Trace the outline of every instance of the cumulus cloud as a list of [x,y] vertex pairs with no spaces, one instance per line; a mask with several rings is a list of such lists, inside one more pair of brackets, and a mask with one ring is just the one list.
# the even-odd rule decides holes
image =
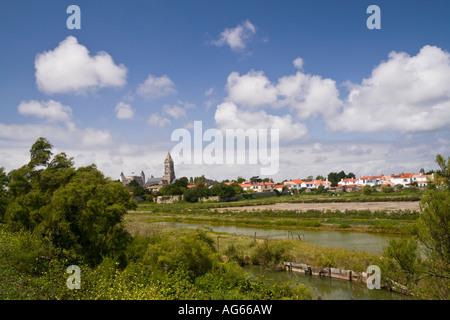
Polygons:
[[274,104],[277,100],[277,89],[264,74],[262,71],[253,71],[253,70],[241,76],[238,72],[233,72],[228,76],[226,88],[228,92],[228,100],[243,105],[253,107],[270,104]]
[[[297,117],[304,119],[319,114],[329,117],[333,117],[342,104],[339,98],[339,91],[337,90],[335,81],[331,79],[325,79],[319,76],[306,74],[299,71],[293,75],[281,77],[276,84],[272,83],[264,74],[262,71],[251,71],[243,75],[233,71],[228,77],[226,88],[228,92],[227,100],[248,107],[257,107],[266,106],[274,108],[288,107]],[[300,67],[299,57],[293,63]]]
[[426,131],[449,127],[450,123],[450,54],[437,47],[428,45],[423,47],[417,55],[411,56],[402,52],[390,52],[388,60],[381,63],[373,69],[370,77],[363,80],[361,84],[351,84],[349,88],[349,95],[340,116],[327,123],[330,128],[337,130],[364,132],[395,131],[402,133]]
[[293,64],[297,69],[301,70],[303,67],[303,59],[301,57],[297,57],[293,62]]
[[254,111],[248,111],[239,109],[233,102],[224,102],[218,106],[214,117],[219,129],[224,131],[227,129],[278,129],[280,138],[288,141],[304,137],[307,133],[307,129],[305,125],[301,123],[295,123],[290,115],[279,116],[267,114],[264,110]]
[[120,87],[125,85],[127,70],[125,66],[115,64],[111,56],[105,52],[100,52],[94,56],[90,56],[87,48],[79,43],[75,37],[69,36],[65,40],[61,41],[56,49],[37,54],[35,61],[35,76],[38,89],[47,94],[64,93],[73,93],[80,94],[106,87]]
[[137,94],[147,99],[153,99],[165,96],[172,94],[176,92],[173,81],[166,75],[159,77],[154,76],[149,74],[146,80],[138,86],[137,90]]
[[116,113],[116,117],[119,119],[129,119],[133,118],[134,114],[134,112],[130,104],[124,103],[125,102],[120,102],[116,105],[115,109]]
[[149,117],[148,122],[149,125],[159,127],[161,128],[167,125],[171,125],[171,121],[169,119],[159,115],[160,114],[154,113]]
[[81,142],[81,146],[88,147],[94,147],[105,146],[110,145],[112,141],[112,137],[109,131],[110,130],[101,130],[93,128],[86,128],[88,129],[81,130],[77,130],[76,134],[79,136]]
[[63,105],[59,102],[52,100],[46,101],[42,101],[30,100],[28,101],[22,101],[18,107],[18,112],[23,115],[29,116],[33,116],[39,118],[44,119],[50,122],[59,122],[57,121],[65,122],[69,121],[71,117],[72,113],[72,109],[68,106]]
[[237,51],[242,50],[246,48],[248,42],[251,38],[256,32],[255,26],[248,20],[233,28],[227,28],[222,32],[217,40],[212,43],[216,45],[221,46],[228,45],[232,51]]
[[338,110],[342,103],[339,97],[339,92],[337,89],[335,81],[331,79],[323,78],[317,75],[309,75],[299,71],[294,75],[286,76],[279,79],[276,87],[278,94],[278,107],[287,106],[301,119],[305,119],[316,115],[321,114],[326,118],[333,118]]

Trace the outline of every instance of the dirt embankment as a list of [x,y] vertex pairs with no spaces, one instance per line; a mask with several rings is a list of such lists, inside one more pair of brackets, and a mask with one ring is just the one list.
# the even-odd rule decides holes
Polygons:
[[317,210],[338,210],[342,211],[349,210],[369,210],[373,211],[380,210],[387,210],[391,211],[398,210],[420,210],[419,202],[412,202],[400,201],[398,202],[360,202],[338,203],[281,203],[266,205],[247,206],[237,207],[230,207],[214,209],[221,212],[226,210],[235,211],[245,211],[268,210],[292,210],[296,211]]

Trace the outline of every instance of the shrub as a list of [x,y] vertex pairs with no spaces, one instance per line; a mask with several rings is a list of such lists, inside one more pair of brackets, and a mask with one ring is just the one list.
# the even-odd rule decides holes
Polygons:
[[195,188],[189,188],[185,190],[184,195],[184,199],[188,202],[193,203],[198,202],[198,196],[197,189]]

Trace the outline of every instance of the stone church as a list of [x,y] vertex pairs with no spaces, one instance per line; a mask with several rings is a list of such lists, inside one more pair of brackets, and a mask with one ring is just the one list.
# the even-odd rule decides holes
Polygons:
[[138,182],[140,186],[144,187],[144,188],[152,190],[153,189],[158,190],[164,186],[170,184],[174,183],[176,181],[174,167],[174,163],[169,152],[168,153],[164,161],[164,173],[163,177],[155,178],[152,175],[146,182],[144,173],[142,170],[140,175],[136,175],[126,176],[122,172],[120,176],[120,180],[124,185],[128,185],[132,181],[134,180]]

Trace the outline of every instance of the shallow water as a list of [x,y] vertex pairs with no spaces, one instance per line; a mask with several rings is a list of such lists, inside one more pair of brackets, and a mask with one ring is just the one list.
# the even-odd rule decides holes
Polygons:
[[311,230],[275,229],[266,228],[248,227],[224,225],[190,223],[176,222],[157,222],[160,224],[172,227],[185,228],[207,228],[215,232],[252,236],[256,235],[259,238],[282,239],[287,239],[289,232],[289,237],[303,240],[316,246],[340,248],[349,250],[362,251],[378,254],[382,253],[384,247],[388,245],[389,240],[399,238],[399,236],[361,233],[355,232]]
[[397,300],[408,299],[408,296],[403,295],[383,289],[368,289],[366,285],[359,283],[326,277],[311,276],[299,273],[283,271],[276,271],[264,270],[263,268],[252,266],[247,266],[243,268],[247,274],[257,276],[262,275],[272,281],[279,281],[277,282],[290,281],[293,285],[302,284],[312,292],[313,299],[319,297],[323,300]]

